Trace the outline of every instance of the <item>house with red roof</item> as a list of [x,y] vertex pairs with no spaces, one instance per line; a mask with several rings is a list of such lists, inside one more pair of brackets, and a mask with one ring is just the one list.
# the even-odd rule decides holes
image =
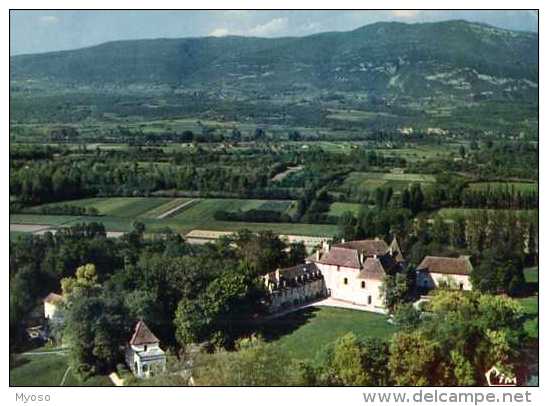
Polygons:
[[160,342],[158,338],[153,334],[143,320],[137,322],[131,338],[128,343],[126,350],[126,363],[134,375],[141,378],[147,378],[157,373],[165,371],[166,365],[166,357],[165,353],[159,346]]

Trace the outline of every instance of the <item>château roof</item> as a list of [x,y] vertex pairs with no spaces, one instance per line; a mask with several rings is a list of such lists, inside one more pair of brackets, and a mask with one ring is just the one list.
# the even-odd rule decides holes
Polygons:
[[285,278],[290,279],[301,275],[319,271],[315,263],[305,263],[303,264],[299,264],[293,267],[283,268],[279,270],[280,275]]
[[426,256],[417,268],[418,271],[454,275],[469,275],[473,267],[468,257],[462,256],[457,258],[430,256]]
[[364,265],[362,269],[359,273],[357,279],[371,279],[382,280],[385,275],[385,269],[381,262],[378,258],[374,258],[368,257],[370,258],[366,258],[362,265]]
[[351,268],[360,269],[360,263],[357,249],[348,248],[337,245],[332,247],[327,253],[323,254],[318,262],[322,264],[330,265],[334,265]]
[[400,248],[397,240],[395,236],[390,245],[390,250],[391,250],[395,260],[399,262],[404,262],[404,258]]
[[148,327],[144,322],[145,321],[140,320],[136,325],[134,332],[129,342],[130,345],[135,345],[152,344],[159,343],[159,339],[152,333]]
[[366,240],[362,240],[350,241],[334,245],[334,247],[348,248],[359,251],[359,254],[363,254],[366,256],[382,255],[386,254],[389,249],[389,247],[384,240],[380,239],[370,239]]

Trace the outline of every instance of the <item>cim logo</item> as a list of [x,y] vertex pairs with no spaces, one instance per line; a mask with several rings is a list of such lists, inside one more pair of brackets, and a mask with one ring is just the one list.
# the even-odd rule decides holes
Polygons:
[[510,376],[506,375],[500,371],[497,367],[493,366],[492,368],[488,370],[485,374],[488,386],[497,387],[504,387],[517,386],[517,378],[514,376]]

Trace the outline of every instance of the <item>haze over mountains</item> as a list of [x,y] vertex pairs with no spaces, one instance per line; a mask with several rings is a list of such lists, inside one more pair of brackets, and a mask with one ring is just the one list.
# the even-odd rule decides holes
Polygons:
[[269,91],[289,90],[294,88],[351,91],[362,91],[380,96],[391,94],[418,96],[434,92],[447,92],[458,94],[492,92],[504,95],[531,95],[536,92],[538,72],[538,34],[505,30],[481,24],[462,21],[448,21],[439,23],[408,24],[400,23],[374,23],[349,32],[329,32],[305,37],[268,39],[247,37],[217,37],[118,41],[78,50],[16,56],[11,58],[11,79],[20,82],[28,79],[53,81],[78,85],[111,85],[148,84],[190,87],[219,86],[238,89],[254,88]]

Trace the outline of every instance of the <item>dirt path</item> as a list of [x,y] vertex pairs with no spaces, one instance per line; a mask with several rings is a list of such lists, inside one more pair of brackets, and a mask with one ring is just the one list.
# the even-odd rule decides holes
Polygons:
[[289,167],[283,172],[277,174],[270,180],[275,181],[280,181],[282,180],[290,174],[294,172],[297,172],[303,169],[303,166],[296,166],[294,167]]
[[157,219],[163,219],[170,216],[171,215],[193,203],[197,201],[199,199],[192,199],[190,200],[185,202],[179,205],[174,208],[167,211],[158,216]]
[[116,386],[124,386],[124,380],[119,377],[119,375],[115,372],[113,372],[108,375],[108,376],[111,382]]
[[71,367],[69,366],[65,372],[65,373],[59,386],[63,386],[67,376],[68,376],[69,370],[70,372]]

